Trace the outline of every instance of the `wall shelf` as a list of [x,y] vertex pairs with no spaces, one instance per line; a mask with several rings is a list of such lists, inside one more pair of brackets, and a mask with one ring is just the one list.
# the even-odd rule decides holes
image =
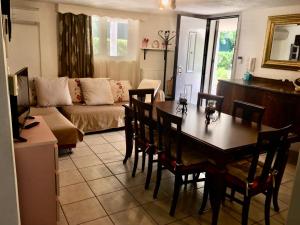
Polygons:
[[[158,51],[164,52],[165,50],[166,49],[158,48],[141,48],[141,49],[144,53],[144,60],[146,60],[146,56],[148,51],[155,51],[160,52]],[[172,49],[168,49],[167,51],[169,52],[172,51],[176,51]]]

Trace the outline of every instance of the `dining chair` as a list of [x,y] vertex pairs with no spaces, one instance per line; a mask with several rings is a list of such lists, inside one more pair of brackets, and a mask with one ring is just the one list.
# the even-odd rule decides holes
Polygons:
[[206,106],[208,102],[208,100],[212,100],[216,101],[216,108],[219,113],[220,111],[221,113],[222,109],[224,98],[223,96],[213,95],[205,93],[199,92],[198,91],[197,106],[198,107],[202,106],[203,100],[206,100]]
[[233,103],[233,107],[232,116],[234,117],[238,117],[242,118],[242,120],[249,122],[256,122],[258,126],[259,127],[260,127],[262,123],[262,119],[264,114],[265,108],[261,106],[243,101],[235,100]]
[[139,101],[145,102],[147,94],[148,95],[150,95],[151,103],[150,101],[151,105],[154,101],[154,89],[133,89],[129,90],[129,106],[132,107],[132,99],[136,97],[136,99],[141,100]]
[[139,157],[139,153],[142,153],[142,171],[144,171],[145,165],[146,154],[148,154],[148,167],[146,180],[145,185],[145,189],[148,189],[149,187],[152,172],[153,162],[156,162],[156,160],[153,160],[153,156],[157,151],[157,132],[154,133],[155,127],[152,116],[152,112],[153,108],[152,104],[145,103],[139,100],[133,98],[132,100],[134,116],[134,120],[135,138],[134,136],[135,143],[135,147],[134,164],[132,172],[132,177],[134,177],[136,173],[138,162]]
[[156,200],[158,194],[163,168],[168,170],[175,175],[175,180],[174,185],[173,196],[170,211],[170,215],[174,217],[177,202],[181,185],[185,183],[190,183],[205,181],[205,178],[199,178],[199,175],[195,181],[195,177],[191,180],[183,180],[182,177],[191,174],[199,174],[205,172],[205,168],[207,160],[197,149],[197,144],[196,146],[191,143],[191,141],[183,140],[181,133],[182,118],[164,111],[157,107],[158,135],[158,157],[157,172],[156,183],[154,191],[153,196]]
[[[261,193],[266,196],[265,203],[265,224],[270,225],[270,208],[273,192],[275,188],[275,181],[278,174],[282,173],[284,163],[282,160],[286,155],[288,153],[290,144],[288,139],[288,135],[291,129],[291,125],[281,129],[259,133],[256,146],[252,150],[252,161],[244,160],[231,163],[226,166],[226,171],[223,175],[226,187],[227,186],[243,195],[243,201],[224,192],[225,197],[230,197],[234,201],[242,205],[242,225],[248,225],[248,217],[251,198]],[[215,167],[215,172],[211,168],[208,177],[216,175],[216,173],[223,173]],[[263,162],[258,160],[261,152],[267,152]],[[206,203],[203,200],[200,213],[202,213]],[[209,185],[204,185],[206,190]],[[204,193],[208,193],[205,189]]]
[[[128,95],[129,93],[129,107],[132,108],[132,100],[135,98],[145,103],[146,97],[150,95],[150,103],[153,104],[154,100],[154,89],[150,88],[151,89],[130,89]],[[128,133],[132,133],[130,135],[126,135],[126,136],[130,136],[129,140],[126,140],[126,142],[130,142],[129,146],[132,148],[133,144],[133,140],[135,139],[135,135],[136,131],[135,130],[133,117],[130,117],[130,121],[125,119],[126,124],[124,125],[130,127],[129,129],[125,129],[125,132],[128,132],[128,130],[132,130]],[[123,162],[124,164],[127,160],[127,159],[126,157]],[[144,163],[142,169],[144,170]],[[130,111],[132,111],[131,109]],[[130,157],[129,155],[128,157]]]

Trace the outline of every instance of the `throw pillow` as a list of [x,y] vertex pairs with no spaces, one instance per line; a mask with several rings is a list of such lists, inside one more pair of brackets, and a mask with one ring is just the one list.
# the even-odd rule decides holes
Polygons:
[[74,103],[80,103],[84,100],[83,99],[81,91],[81,86],[80,79],[76,78],[72,78],[68,80],[69,89],[73,104]]
[[68,78],[66,77],[60,77],[62,78],[51,79],[39,78],[35,78],[35,81],[34,81],[36,89],[37,100],[37,104],[40,106],[44,107],[53,106],[72,105],[72,101],[69,90],[68,83]]
[[84,99],[85,103],[88,105],[96,105],[113,104],[114,100],[109,82],[107,79],[95,78],[87,78],[79,80],[81,81],[81,83],[82,92]]
[[122,102],[129,101],[129,89],[132,89],[132,86],[131,86],[129,81],[127,80],[110,80],[110,84],[114,100],[114,102]]

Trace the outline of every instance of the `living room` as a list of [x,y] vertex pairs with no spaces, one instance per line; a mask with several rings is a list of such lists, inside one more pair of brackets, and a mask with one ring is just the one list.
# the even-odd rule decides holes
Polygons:
[[[11,33],[9,32],[8,17],[3,17],[1,63],[1,109],[0,161],[3,184],[0,188],[0,224],[54,224],[51,219],[40,220],[33,205],[37,198],[39,185],[27,181],[28,174],[21,175],[20,151],[25,145],[13,143],[13,130],[7,77],[25,68],[29,86],[30,115],[37,118],[25,120],[27,125],[34,121],[40,122],[37,126],[20,132],[21,139],[28,132],[39,138],[39,129],[50,129],[57,141],[59,158],[50,160],[57,161],[55,184],[57,193],[57,213],[39,215],[59,215],[58,224],[217,224],[240,224],[243,213],[240,205],[226,199],[216,220],[214,206],[207,205],[200,216],[198,212],[205,196],[204,174],[198,175],[199,183],[195,182],[195,173],[186,177],[188,184],[181,188],[175,213],[171,213],[174,200],[175,176],[164,170],[159,195],[153,198],[159,172],[155,163],[144,162],[143,157],[135,148],[138,126],[134,128],[134,119],[127,104],[130,100],[130,90],[154,89],[154,102],[163,108],[182,107],[182,117],[188,122],[199,99],[199,92],[225,97],[220,112],[231,115],[231,105],[236,99],[263,106],[265,111],[262,124],[274,128],[282,128],[292,121],[298,132],[297,105],[299,97],[293,86],[299,76],[299,48],[295,61],[288,50],[290,59],[271,60],[272,54],[268,53],[269,29],[272,17],[283,16],[274,21],[280,23],[285,19],[292,24],[298,24],[300,5],[299,0],[279,1],[262,0],[249,2],[239,1],[148,1],[142,2],[130,0],[118,1],[76,1],[56,0],[33,1],[11,0],[9,9],[11,20]],[[270,224],[280,224],[297,225],[300,219],[297,213],[300,194],[295,191],[300,184],[300,170],[297,165],[299,137],[290,139],[291,146],[277,198],[281,210],[272,205],[269,214]],[[252,200],[247,224],[264,224],[267,220],[262,209],[266,206],[262,194]],[[83,27],[87,30],[84,41],[77,41],[83,37],[76,33],[73,37],[77,43],[85,43],[84,58],[72,58],[68,33]],[[244,80],[250,78],[258,81],[259,89],[253,91],[240,89],[241,84],[222,82],[217,80]],[[272,96],[273,91],[261,97],[260,90],[270,91],[259,85],[268,84],[276,80],[276,93],[288,92],[290,99],[280,95]],[[232,140],[233,133],[244,135],[233,128],[222,134],[222,140]],[[189,134],[183,123],[183,132],[189,136],[193,135],[200,140],[200,128],[192,128]],[[213,116],[208,127],[216,126],[223,121]],[[30,196],[29,206],[24,203],[24,192]],[[86,20],[77,26],[69,22],[82,19]],[[280,31],[279,40],[284,39],[286,32]],[[187,105],[176,103],[183,98],[187,101]],[[244,141],[254,133],[249,132],[243,136]],[[22,185],[27,185],[26,192],[19,191]],[[207,141],[215,141],[207,135]],[[226,129],[219,125],[218,130]],[[295,40],[294,47],[298,48]]]

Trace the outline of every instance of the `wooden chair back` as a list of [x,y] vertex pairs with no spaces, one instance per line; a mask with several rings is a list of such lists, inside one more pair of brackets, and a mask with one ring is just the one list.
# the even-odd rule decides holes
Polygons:
[[207,107],[208,100],[212,100],[216,101],[216,109],[219,113],[220,111],[221,113],[222,109],[224,98],[223,96],[213,95],[205,93],[198,92],[197,104],[197,108],[198,107],[202,106],[203,100],[206,100],[206,105]]
[[154,89],[132,89],[130,90],[129,91],[129,106],[132,107],[132,100],[136,95],[136,99],[141,100],[139,101],[145,102],[146,96],[146,95],[150,95],[151,97],[151,105],[154,101]]
[[245,121],[252,122],[256,122],[259,128],[261,126],[262,120],[264,114],[265,108],[261,106],[237,100],[236,99],[233,103],[233,109],[232,116],[235,117],[239,117],[243,119]]
[[176,164],[179,165],[181,164],[181,132],[182,118],[171,114],[162,110],[158,108],[157,109],[157,114],[158,128],[159,138],[158,147],[159,151],[165,151],[167,157],[171,159],[171,153],[172,149],[176,149]]
[[[291,125],[277,130],[265,132],[260,132],[258,138],[256,146],[254,149],[251,164],[248,175],[248,183],[252,183],[254,179],[258,176],[261,184],[266,184],[267,180],[271,174],[275,175],[284,171],[285,165],[283,166],[285,163],[284,159],[288,153],[290,145],[288,138],[288,135],[291,130]],[[257,174],[257,168],[259,160],[260,153],[266,152],[266,156],[264,162],[260,161],[263,165],[261,174]]]
[[137,140],[141,141],[146,144],[153,144],[154,142],[154,132],[152,112],[153,108],[152,104],[145,103],[137,99],[133,98],[132,101],[134,117],[134,122],[135,136],[139,139]]

